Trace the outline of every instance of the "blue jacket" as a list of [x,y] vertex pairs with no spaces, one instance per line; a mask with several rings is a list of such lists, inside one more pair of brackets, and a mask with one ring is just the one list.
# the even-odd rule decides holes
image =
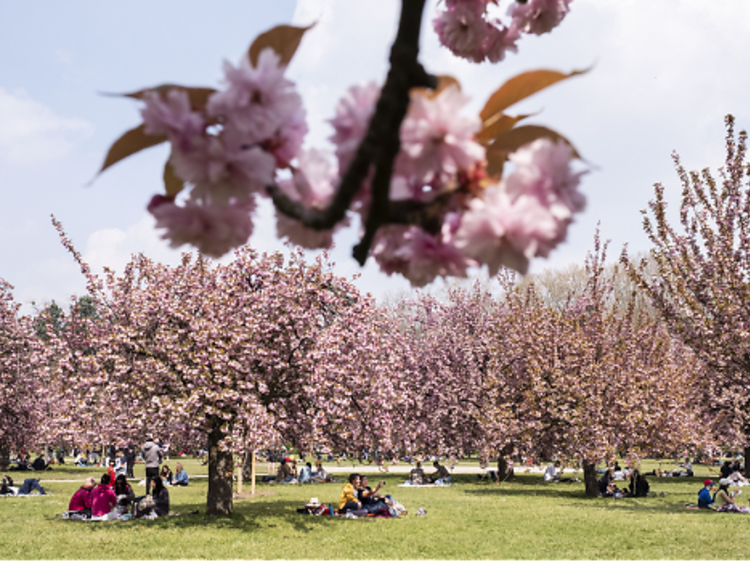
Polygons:
[[174,477],[174,481],[175,483],[179,483],[183,482],[187,485],[189,480],[187,473],[184,469],[177,473]]
[[704,487],[698,494],[698,508],[707,508],[713,503],[713,499],[711,495],[710,490]]

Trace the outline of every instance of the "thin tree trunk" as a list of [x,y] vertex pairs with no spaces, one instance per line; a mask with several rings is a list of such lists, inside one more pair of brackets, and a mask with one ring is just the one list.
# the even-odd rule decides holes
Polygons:
[[233,511],[233,487],[232,483],[233,469],[233,460],[232,453],[228,451],[220,451],[219,444],[223,436],[221,430],[217,427],[209,433],[208,440],[208,489],[206,514],[210,516],[220,516],[231,515]]
[[253,473],[253,461],[254,455],[252,451],[246,452],[242,469],[244,479],[249,481],[252,477]]
[[500,452],[497,463],[498,475],[498,482],[502,482],[514,477],[513,469],[509,470],[509,466],[508,459],[512,451],[512,447],[507,447]]
[[9,449],[5,448],[0,448],[0,470],[5,471],[9,470],[10,462],[10,453]]
[[584,478],[586,495],[594,497],[599,497],[599,490],[595,465],[596,464],[583,461]]
[[744,467],[745,476],[749,475],[750,473],[750,445],[746,445],[744,449],[744,462],[745,466]]

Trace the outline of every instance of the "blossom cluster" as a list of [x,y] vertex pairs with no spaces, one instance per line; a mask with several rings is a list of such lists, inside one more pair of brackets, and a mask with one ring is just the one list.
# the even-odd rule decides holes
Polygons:
[[514,1],[508,9],[510,21],[506,26],[499,18],[491,17],[488,11],[488,4],[498,2],[494,0],[445,0],[445,10],[441,10],[433,21],[433,26],[442,44],[449,49],[457,56],[478,63],[485,61],[495,63],[503,60],[507,51],[517,52],[517,43],[523,33],[539,35],[549,32],[559,24],[568,12],[571,0],[538,0]]

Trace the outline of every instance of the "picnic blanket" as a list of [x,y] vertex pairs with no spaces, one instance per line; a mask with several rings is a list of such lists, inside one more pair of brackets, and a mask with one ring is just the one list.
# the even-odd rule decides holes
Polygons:
[[409,483],[404,483],[396,485],[399,487],[417,487],[421,488],[428,487],[447,487],[451,485],[450,483],[448,484],[434,484],[436,483],[424,484],[416,485]]

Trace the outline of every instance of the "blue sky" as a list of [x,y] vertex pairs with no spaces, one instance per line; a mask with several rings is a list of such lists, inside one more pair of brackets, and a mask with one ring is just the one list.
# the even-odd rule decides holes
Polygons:
[[[84,291],[84,282],[71,258],[60,245],[48,218],[52,212],[62,221],[76,245],[93,266],[123,267],[131,252],[144,252],[158,260],[175,262],[180,252],[169,249],[154,231],[145,207],[151,195],[160,191],[161,168],[167,155],[165,146],[152,149],[113,167],[91,183],[111,142],[138,122],[138,106],[133,101],[102,96],[100,92],[125,92],[165,82],[217,86],[223,58],[236,62],[257,33],[279,23],[318,24],[307,34],[288,72],[304,97],[311,129],[307,147],[324,147],[330,130],[325,122],[344,89],[355,82],[384,79],[388,48],[395,32],[398,0],[254,0],[207,2],[181,0],[111,2],[70,0],[65,2],[0,0],[0,276],[16,286],[15,295],[30,313],[32,302],[63,301]],[[747,96],[750,86],[746,65],[750,51],[750,3],[743,0],[669,0],[574,0],[569,17],[550,35],[522,39],[519,52],[498,65],[475,65],[456,59],[439,47],[427,21],[422,42],[422,60],[429,71],[456,76],[473,99],[470,110],[477,111],[493,90],[509,77],[526,70],[549,67],[565,71],[594,65],[592,72],[549,89],[514,108],[519,113],[542,112],[532,120],[564,133],[594,166],[582,183],[589,207],[571,228],[569,240],[547,260],[535,261],[531,271],[583,262],[597,222],[602,221],[602,237],[612,239],[613,255],[627,242],[634,252],[647,249],[638,211],[647,205],[654,182],[663,181],[676,208],[679,192],[669,153],[677,149],[690,169],[722,164],[723,115],[734,112],[740,127],[750,126]],[[380,274],[372,262],[361,271],[349,255],[357,233],[352,229],[339,235],[333,255],[341,275],[363,274],[356,284],[378,296],[407,289],[405,280]],[[263,206],[251,243],[262,251],[280,248],[269,208]],[[434,15],[435,0],[428,0],[428,19]]]

